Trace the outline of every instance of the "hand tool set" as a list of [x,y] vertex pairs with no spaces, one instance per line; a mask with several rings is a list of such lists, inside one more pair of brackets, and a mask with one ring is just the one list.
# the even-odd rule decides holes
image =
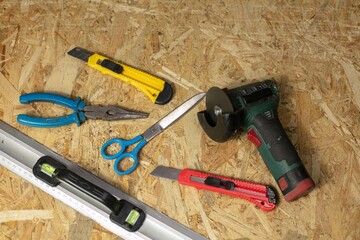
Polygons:
[[[141,134],[129,140],[114,138],[107,141],[100,150],[102,157],[108,160],[114,160],[114,171],[120,175],[130,174],[137,168],[139,151],[152,139],[178,120],[206,97],[206,110],[198,112],[198,119],[205,133],[215,142],[225,142],[240,130],[248,132],[248,139],[255,144],[266,165],[275,179],[287,201],[292,201],[310,192],[315,185],[302,163],[296,151],[279,120],[277,112],[279,101],[279,92],[274,81],[266,80],[231,89],[210,88],[208,92],[197,94],[186,101]],[[54,197],[62,201],[100,224],[114,233],[127,239],[206,239],[141,202],[84,170],[19,132],[0,120],[0,164],[17,174]],[[182,170],[158,165],[150,175],[176,180],[182,184],[247,200],[263,211],[270,211],[276,208],[277,201],[276,193],[270,186],[221,176],[189,169]],[[20,96],[20,102],[26,104],[37,102],[49,102],[71,108],[74,112],[66,116],[43,118],[20,114],[16,120],[23,125],[46,128],[63,126],[74,123],[78,126],[88,119],[116,120],[146,118],[149,114],[127,110],[113,106],[88,106],[79,97],[75,100],[59,95],[48,93],[31,93]],[[95,53],[77,47],[68,52],[68,54],[86,62],[93,68],[130,84],[143,91],[152,102],[158,104],[165,104],[171,100],[173,93],[172,87],[162,79]],[[130,159],[133,163],[128,169],[122,170],[119,165],[125,159]],[[120,150],[114,154],[108,154],[108,148],[114,144],[120,145]],[[133,145],[133,150],[127,151]]]

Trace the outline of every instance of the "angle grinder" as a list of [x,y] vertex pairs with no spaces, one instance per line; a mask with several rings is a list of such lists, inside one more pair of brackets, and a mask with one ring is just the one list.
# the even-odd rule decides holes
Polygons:
[[206,93],[206,110],[198,113],[199,122],[206,133],[211,139],[217,142],[225,142],[240,130],[248,132],[248,139],[256,146],[266,165],[275,179],[284,196],[286,201],[291,201],[305,195],[313,189],[315,185],[302,163],[298,154],[282,126],[278,116],[277,110],[279,102],[279,92],[275,82],[271,80],[253,83],[232,89],[221,89],[217,87],[213,87]]

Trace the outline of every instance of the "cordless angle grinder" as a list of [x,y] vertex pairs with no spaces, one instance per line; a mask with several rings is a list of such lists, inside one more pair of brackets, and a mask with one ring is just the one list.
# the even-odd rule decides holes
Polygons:
[[278,118],[277,109],[279,102],[279,91],[274,81],[270,80],[266,80],[231,89],[221,89],[217,87],[210,88],[206,95],[206,110],[198,113],[199,122],[206,133],[211,139],[217,142],[224,142],[234,135],[239,129],[248,132],[248,138],[257,148],[265,163],[275,179],[284,196],[287,201],[291,201],[305,195],[313,189],[315,185],[302,163],[297,152],[282,126]]

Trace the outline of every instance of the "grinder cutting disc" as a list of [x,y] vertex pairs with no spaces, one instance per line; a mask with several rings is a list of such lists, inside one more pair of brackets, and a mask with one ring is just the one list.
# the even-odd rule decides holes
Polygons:
[[221,89],[216,87],[212,87],[206,94],[206,110],[198,113],[198,117],[200,124],[205,132],[211,139],[217,142],[225,142],[234,133],[235,125],[234,116],[238,115],[234,110],[233,106],[228,96],[225,91]]
[[213,87],[211,88],[210,88],[206,95],[206,110],[208,114],[209,114],[212,121],[216,124],[217,120],[217,115],[224,114],[229,114],[234,113],[234,109],[232,104],[229,98],[225,92],[225,91],[217,87]]

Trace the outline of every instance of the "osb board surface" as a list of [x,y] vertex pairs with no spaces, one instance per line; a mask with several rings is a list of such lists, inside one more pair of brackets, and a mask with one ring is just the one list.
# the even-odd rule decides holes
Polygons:
[[[195,231],[212,239],[359,239],[360,200],[359,137],[360,80],[359,75],[360,5],[358,1],[157,1],[78,1],[0,0],[0,115],[1,119],[43,144],[105,180]],[[129,138],[137,135],[191,96],[212,86],[233,87],[268,77],[278,81],[281,97],[278,115],[317,187],[308,197],[289,203],[282,198],[276,210],[269,213],[262,212],[244,200],[202,191],[150,176],[150,172],[158,165],[195,169],[240,179],[276,185],[254,146],[248,142],[244,133],[234,140],[221,144],[211,141],[202,130],[196,118],[196,112],[205,108],[203,102],[173,126],[154,139],[141,151],[139,168],[131,175],[120,177],[114,173],[111,162],[106,161],[99,155],[99,149],[105,141],[113,137]],[[118,239],[118,237],[4,169],[0,167],[0,239]],[[133,121],[108,122],[96,120],[86,122],[79,127],[74,125],[52,129],[37,129],[18,125],[15,117],[23,112],[47,116],[66,114],[67,110],[47,104],[20,105],[18,101],[19,94],[39,91],[54,92],[73,97],[81,96],[88,104],[112,104],[150,113],[149,118]],[[162,106],[152,104],[144,94],[132,86],[102,74],[66,54],[75,45],[112,57],[165,78],[175,88],[175,96],[169,104]]]

